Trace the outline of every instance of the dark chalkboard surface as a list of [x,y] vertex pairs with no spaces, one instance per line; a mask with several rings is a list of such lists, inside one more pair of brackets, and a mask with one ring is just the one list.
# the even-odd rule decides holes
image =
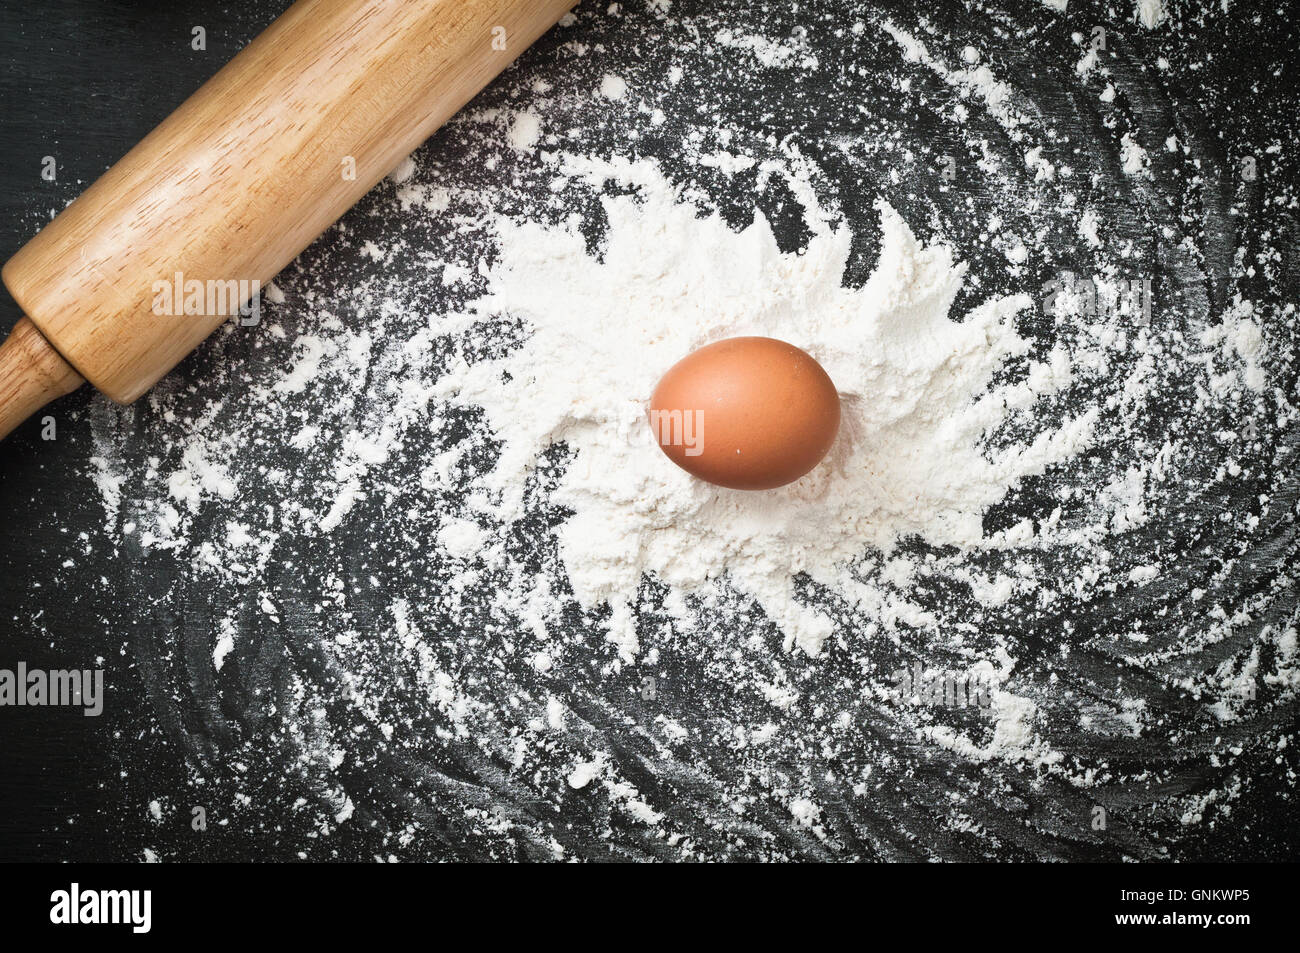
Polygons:
[[[570,858],[712,858],[1090,860],[1296,859],[1300,836],[1295,819],[1296,697],[1286,695],[1256,717],[1215,729],[1193,698],[1172,686],[1176,667],[1144,669],[1102,637],[1137,626],[1177,645],[1179,626],[1201,614],[1187,594],[1214,577],[1218,603],[1229,613],[1268,593],[1267,625],[1296,625],[1295,423],[1269,430],[1255,482],[1167,516],[1132,545],[1183,553],[1187,579],[1069,611],[1028,611],[1012,623],[1028,683],[1050,682],[1065,618],[1077,653],[1065,681],[1082,696],[1120,682],[1141,696],[1159,728],[1118,744],[1062,719],[1052,736],[1077,763],[1109,763],[1127,779],[1095,797],[1024,766],[972,765],[920,746],[879,711],[843,751],[831,753],[814,737],[797,758],[786,749],[763,769],[814,783],[828,837],[814,837],[782,808],[766,806],[730,828],[722,789],[752,783],[751,767],[731,759],[725,732],[709,733],[711,678],[688,649],[665,651],[656,710],[639,689],[645,673],[591,666],[551,676],[548,690],[565,696],[655,805],[678,804],[686,839],[665,843],[564,798],[531,801],[500,780],[502,765],[449,745],[414,756],[377,749],[341,779],[358,813],[318,838],[319,817],[338,804],[294,774],[293,754],[275,728],[288,672],[332,685],[310,619],[274,627],[254,611],[240,618],[247,652],[219,676],[208,667],[219,595],[164,560],[105,543],[104,507],[93,479],[95,396],[86,389],[49,408],[58,436],[46,441],[39,417],[0,444],[0,668],[102,668],[111,703],[94,719],[74,709],[0,707],[0,860],[309,859],[544,859],[546,838],[560,838]],[[1109,134],[1086,96],[1070,84],[1083,37],[1099,25],[1108,30],[1119,92],[1139,120],[1197,131],[1205,166],[1226,169],[1253,155],[1277,189],[1245,192],[1237,214],[1230,173],[1217,219],[1206,222],[1204,299],[1217,307],[1231,299],[1235,237],[1215,229],[1244,217],[1246,238],[1285,250],[1276,276],[1257,279],[1261,299],[1297,299],[1295,208],[1264,206],[1262,195],[1296,195],[1296,27],[1276,5],[1233,2],[1230,14],[1196,13],[1174,3],[1169,24],[1148,31],[1135,24],[1133,4],[1070,4],[1066,22],[1044,3],[877,5],[838,0],[788,4],[633,2],[618,14],[588,4],[568,34],[546,38],[481,102],[504,106],[530,76],[667,70],[662,13],[686,20],[700,12],[810,44],[824,68],[788,79],[719,68],[707,99],[760,141],[794,138],[840,187],[840,209],[857,234],[846,280],[862,282],[878,254],[873,198],[883,194],[924,227],[940,224],[959,249],[977,248],[985,208],[995,197],[976,175],[951,187],[937,161],[896,187],[850,163],[845,140],[893,129],[906,149],[960,152],[960,137],[872,71],[898,68],[896,53],[855,47],[854,21],[926,22],[957,44],[966,35],[1030,92],[1037,121],[1086,143]],[[287,6],[267,0],[53,0],[38,4],[2,0],[0,25],[0,256],[7,258]],[[1088,187],[1141,257],[1152,254],[1162,212],[1207,187],[1190,175],[1138,195],[1113,168]],[[339,535],[343,554],[309,546],[281,555],[273,585],[309,589],[317,566],[345,563],[362,579],[374,575],[375,534],[358,527]],[[681,758],[717,783],[657,773],[630,727],[661,712],[699,727],[700,749]],[[360,240],[383,233],[380,199],[364,201],[348,218],[349,237],[330,232],[289,273],[289,282],[315,269],[344,283]],[[753,179],[741,177],[712,196],[738,228],[761,206],[785,249],[803,241],[799,209],[789,194],[754,195]],[[991,294],[1037,288],[1055,265],[1009,283],[1000,254],[975,254],[960,307]],[[1054,490],[1052,473],[1028,481],[986,517],[990,533],[1044,513]],[[836,656],[800,674],[806,695],[831,705],[860,693],[853,665]],[[694,121],[688,93],[658,139],[647,135],[634,148],[678,172],[677,136]],[[253,343],[200,349],[173,373],[179,387],[215,372],[217,360],[255,354]],[[166,452],[143,412],[123,425],[135,474]],[[1263,493],[1282,503],[1253,537],[1214,528],[1218,512],[1249,513]],[[1231,791],[1231,820],[1188,824],[1180,798]],[[841,766],[877,763],[882,786],[864,800],[833,778]],[[420,155],[425,164],[471,162],[455,137],[436,136]],[[501,709],[532,675],[483,669],[472,677],[500,687]],[[533,833],[516,837],[466,819],[482,803]],[[384,606],[358,582],[356,629],[376,631]],[[598,149],[628,147],[620,128],[595,125],[583,135]],[[544,537],[556,513],[518,530],[513,546]],[[1099,799],[1122,822],[1098,831],[1088,823]],[[1294,355],[1280,363],[1278,386],[1295,398]],[[13,300],[0,294],[0,329],[20,318]],[[771,633],[758,615],[736,621],[737,631]],[[202,834],[190,824],[195,806],[212,815]],[[561,55],[561,42],[584,44],[586,56]],[[1187,671],[1212,669],[1218,658],[1190,659]],[[206,50],[192,49],[193,27],[205,28]],[[712,63],[708,43],[682,56]],[[1162,55],[1176,64],[1167,75],[1149,68]],[[57,163],[53,182],[41,175],[46,156]],[[959,791],[964,827],[950,817]]]

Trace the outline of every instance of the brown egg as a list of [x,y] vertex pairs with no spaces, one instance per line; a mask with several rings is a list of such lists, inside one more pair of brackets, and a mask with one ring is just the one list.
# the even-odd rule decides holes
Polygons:
[[679,466],[701,479],[724,487],[749,490],[771,489],[793,482],[811,470],[828,452],[835,439],[841,419],[837,390],[823,368],[807,352],[782,341],[765,337],[737,337],[719,341],[694,351],[669,369],[660,380],[651,399],[650,424],[663,451]]

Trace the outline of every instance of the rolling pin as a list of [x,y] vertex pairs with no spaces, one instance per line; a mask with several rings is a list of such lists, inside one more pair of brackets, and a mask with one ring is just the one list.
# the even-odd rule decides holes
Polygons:
[[[239,308],[229,295],[265,284],[569,10],[578,0],[299,0],[4,264],[3,281],[25,314],[0,348],[0,439],[43,405],[88,381],[116,403],[136,400]],[[217,289],[218,295],[160,294],[169,283],[178,289]]]

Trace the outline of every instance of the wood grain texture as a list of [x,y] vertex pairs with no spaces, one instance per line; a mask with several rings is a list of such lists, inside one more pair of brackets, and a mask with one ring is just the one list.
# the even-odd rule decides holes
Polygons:
[[6,436],[19,424],[42,406],[79,388],[85,381],[45,339],[29,319],[23,318],[13,329],[0,349],[0,439]]
[[87,380],[118,403],[133,402],[232,314],[213,312],[211,299],[190,315],[178,303],[158,309],[154,283],[181,280],[203,284],[267,282],[566,12],[577,0],[300,0],[18,252],[3,268],[4,282],[34,324]]

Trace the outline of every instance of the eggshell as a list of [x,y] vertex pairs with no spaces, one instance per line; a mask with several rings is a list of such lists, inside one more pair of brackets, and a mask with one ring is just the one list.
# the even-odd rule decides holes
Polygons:
[[719,486],[748,490],[772,489],[792,482],[809,472],[830,450],[839,428],[840,406],[837,391],[829,376],[813,357],[793,345],[769,337],[734,337],[699,348],[668,369],[654,391],[648,416],[658,444],[671,460],[695,476]]

